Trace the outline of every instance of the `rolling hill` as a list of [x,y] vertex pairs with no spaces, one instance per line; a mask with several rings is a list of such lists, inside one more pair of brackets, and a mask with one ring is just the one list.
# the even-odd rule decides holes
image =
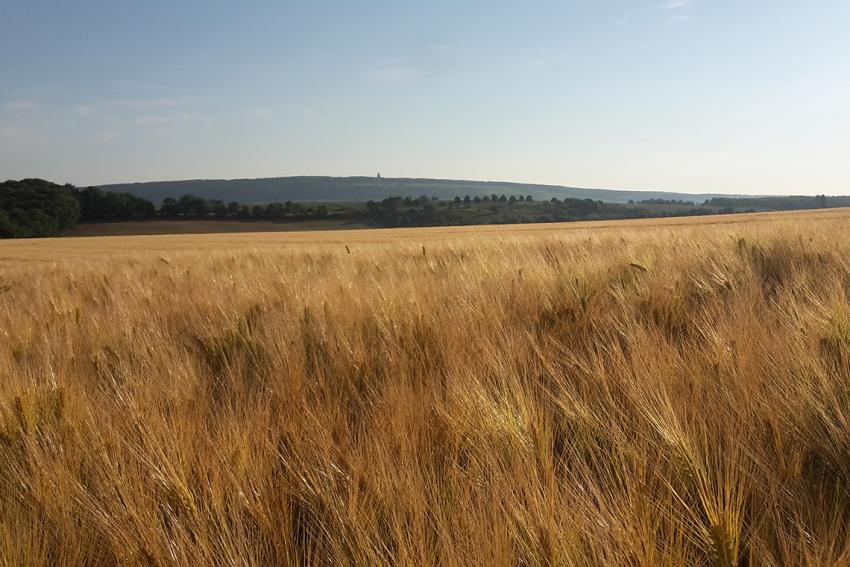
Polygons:
[[158,203],[164,198],[190,194],[205,198],[246,203],[281,201],[314,201],[333,202],[377,200],[391,196],[416,197],[423,195],[445,199],[457,197],[498,194],[515,195],[532,195],[536,200],[556,198],[587,198],[617,203],[646,199],[682,199],[700,202],[708,198],[730,196],[718,194],[693,194],[657,191],[606,190],[549,185],[501,182],[433,179],[358,177],[297,176],[272,178],[217,180],[190,180],[102,185],[103,190],[131,193]]

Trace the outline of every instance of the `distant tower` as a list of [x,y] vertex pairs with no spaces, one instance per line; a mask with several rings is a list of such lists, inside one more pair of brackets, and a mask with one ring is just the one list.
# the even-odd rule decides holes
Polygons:
[[377,175],[377,179],[381,179],[381,176],[380,171]]

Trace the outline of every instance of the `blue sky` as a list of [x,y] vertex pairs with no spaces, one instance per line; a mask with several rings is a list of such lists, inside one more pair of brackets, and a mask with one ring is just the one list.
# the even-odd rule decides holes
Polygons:
[[78,185],[168,179],[254,177],[308,174],[409,176],[538,182],[589,187],[764,194],[850,194],[850,1],[643,0],[362,2],[204,1],[84,1],[0,0],[0,179],[35,176]]

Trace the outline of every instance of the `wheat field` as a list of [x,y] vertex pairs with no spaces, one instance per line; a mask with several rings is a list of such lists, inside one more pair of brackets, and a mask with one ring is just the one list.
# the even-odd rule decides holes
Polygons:
[[665,220],[441,229],[54,239],[0,242],[0,565],[849,565],[850,549],[850,210]]

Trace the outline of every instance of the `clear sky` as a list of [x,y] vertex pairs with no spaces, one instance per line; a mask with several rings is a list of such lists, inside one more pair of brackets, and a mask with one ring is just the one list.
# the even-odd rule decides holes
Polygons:
[[408,176],[537,182],[589,187],[732,193],[850,194],[850,2],[839,0],[573,0],[530,2],[506,1],[258,1],[0,0],[0,175],[2,179],[34,176],[78,185],[168,179],[254,177],[310,174]]

